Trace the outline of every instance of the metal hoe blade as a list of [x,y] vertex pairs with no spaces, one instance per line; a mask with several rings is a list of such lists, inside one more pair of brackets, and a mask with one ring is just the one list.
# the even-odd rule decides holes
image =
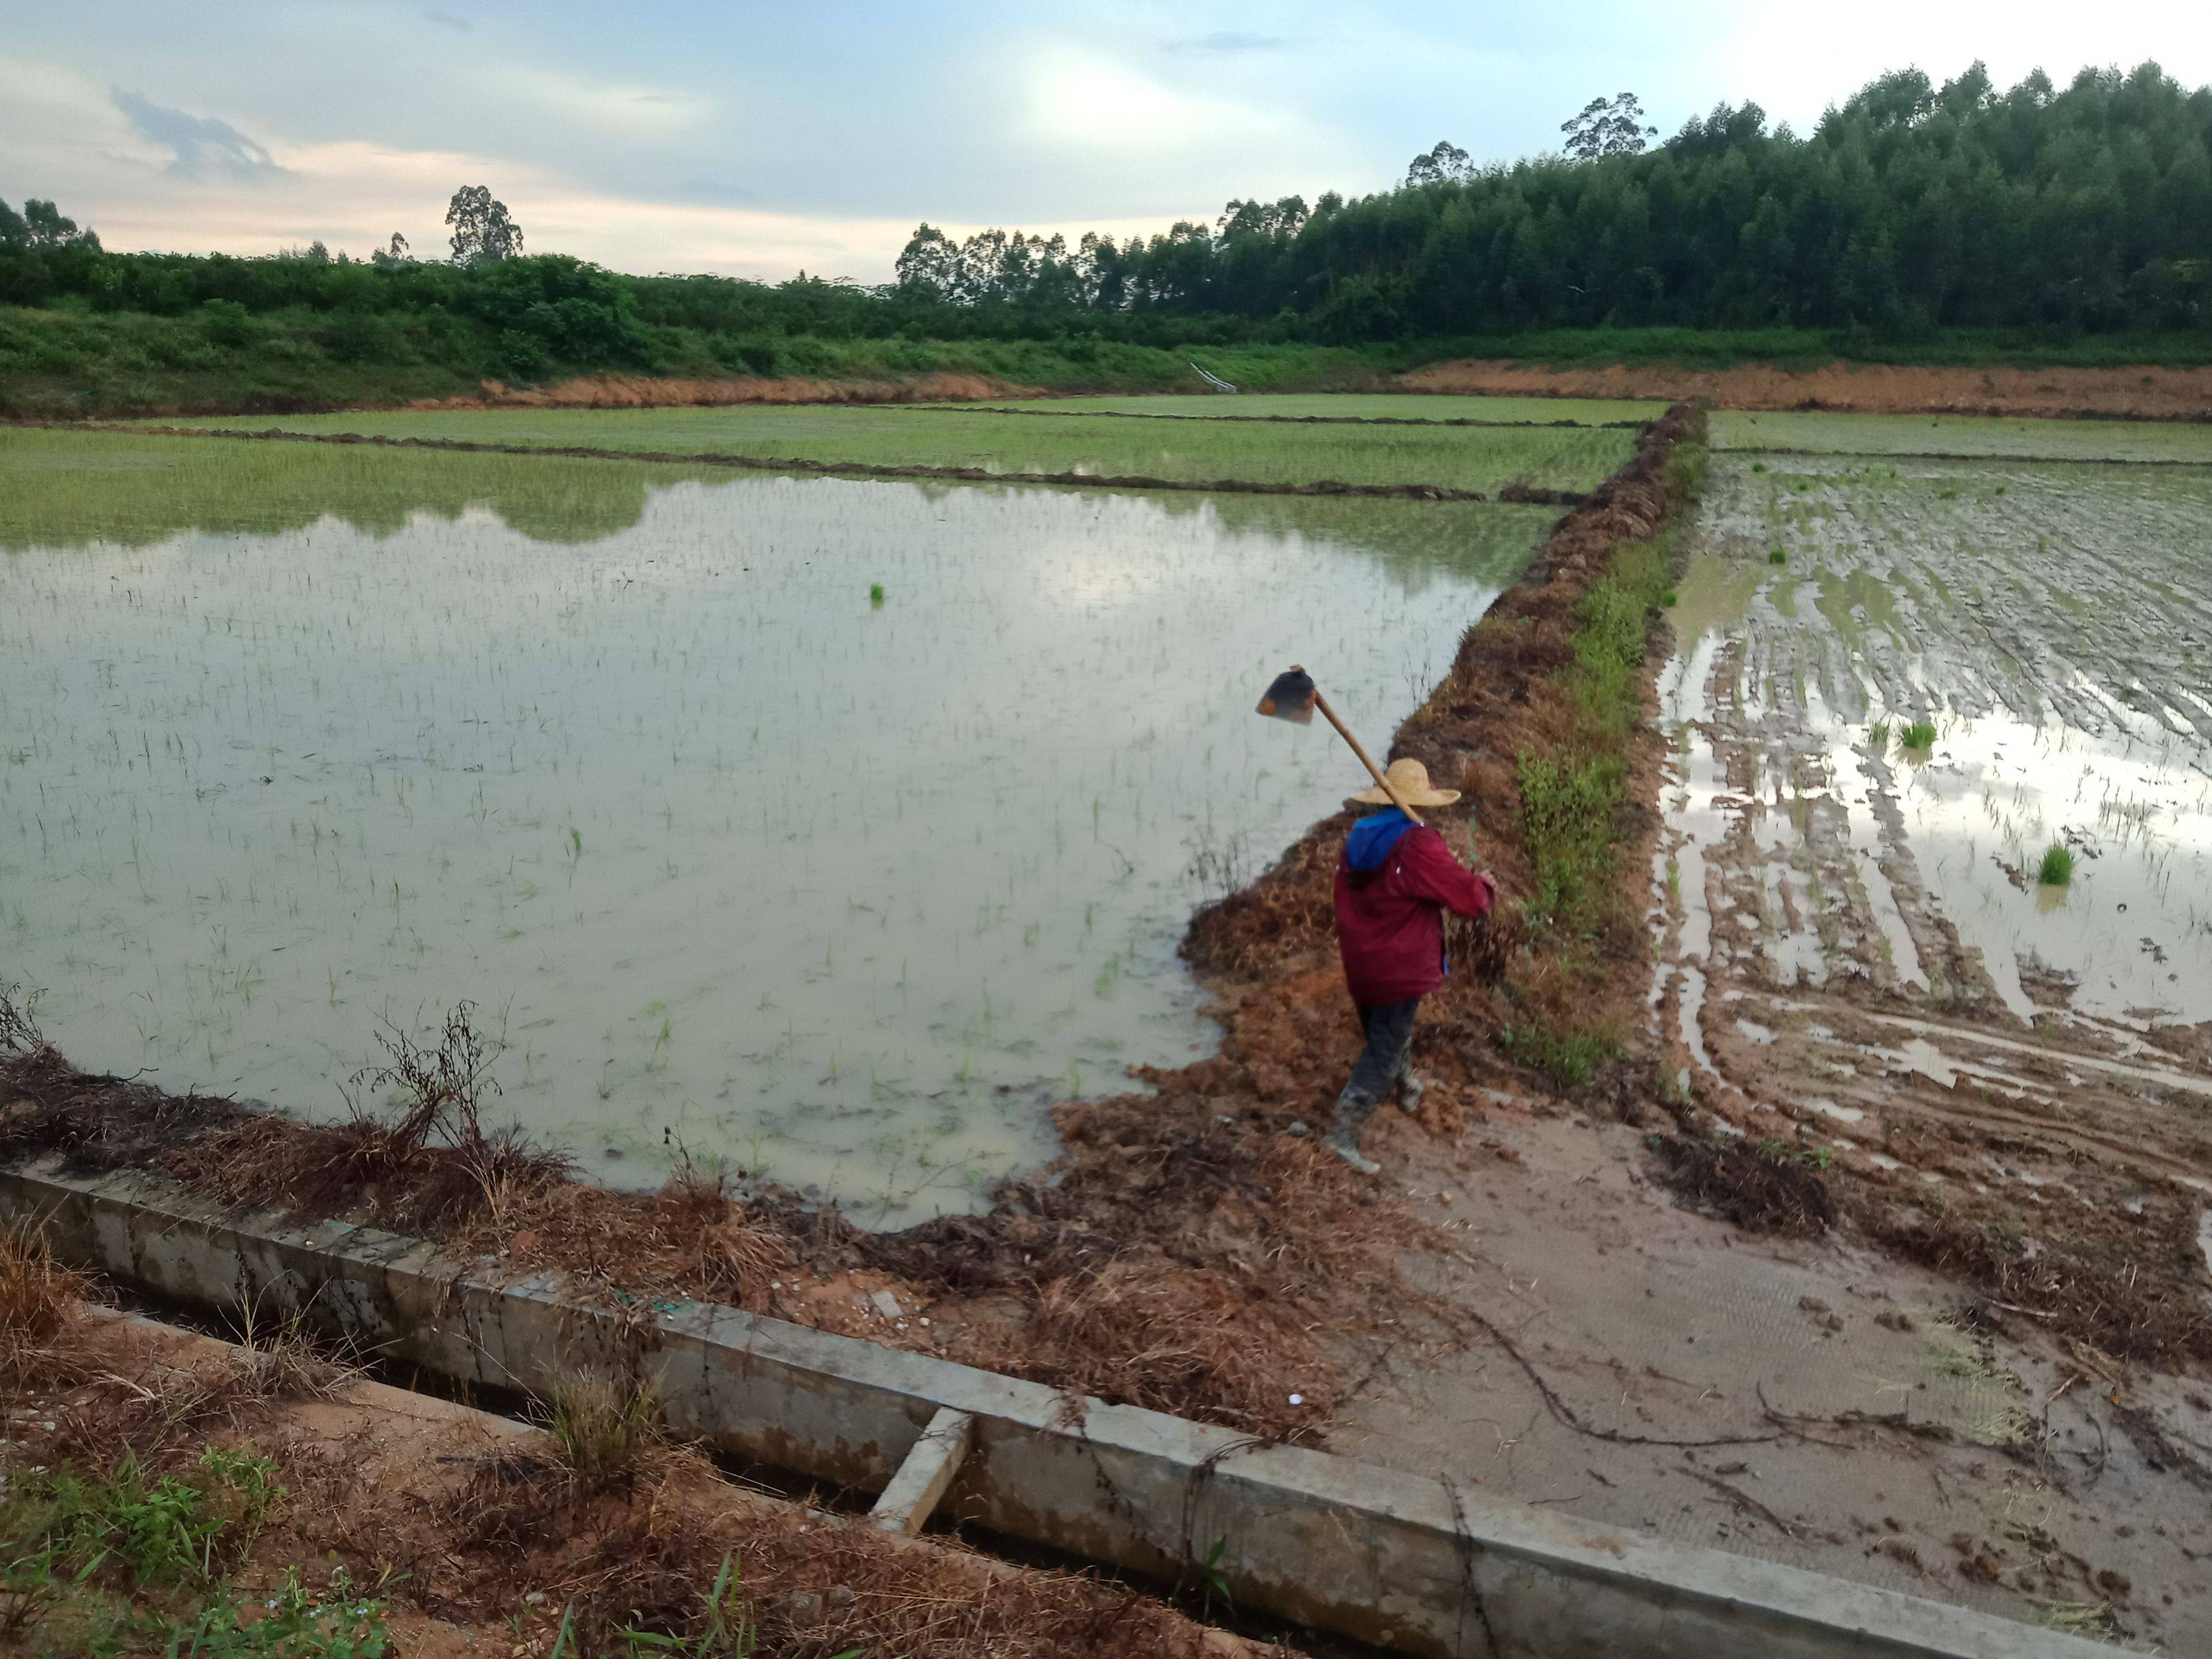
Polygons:
[[1317,688],[1314,680],[1301,666],[1295,665],[1274,678],[1257,706],[1257,714],[1302,725],[1310,724],[1314,714]]

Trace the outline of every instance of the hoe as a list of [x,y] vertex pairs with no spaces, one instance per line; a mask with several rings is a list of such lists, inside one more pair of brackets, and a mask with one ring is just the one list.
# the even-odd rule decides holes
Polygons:
[[1389,799],[1417,825],[1424,823],[1416,811],[1400,797],[1397,792],[1320,692],[1313,678],[1300,665],[1293,665],[1273,680],[1256,708],[1259,714],[1308,726],[1316,708],[1349,745]]

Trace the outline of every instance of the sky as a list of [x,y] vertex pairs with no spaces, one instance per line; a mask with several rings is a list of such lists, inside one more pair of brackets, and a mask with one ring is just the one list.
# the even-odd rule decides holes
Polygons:
[[50,198],[113,248],[263,253],[319,240],[362,256],[400,232],[419,258],[446,255],[445,203],[460,185],[487,185],[525,230],[528,251],[570,252],[626,271],[705,271],[778,280],[799,271],[881,283],[918,221],[963,235],[986,226],[1125,236],[1217,215],[1231,198],[1364,194],[1395,183],[1411,156],[1446,138],[1486,161],[1556,149],[1560,123],[1595,97],[1632,90],[1663,134],[1717,103],[1751,100],[1802,130],[1875,74],[1917,64],[1940,83],[1980,57],[2002,87],[2039,66],[2062,83],[2081,66],[2156,62],[2191,87],[2212,82],[2212,8],[2203,1],[1856,0],[1846,7],[1778,6],[1771,0],[1510,0],[1228,5],[1204,0],[1091,0],[1083,6],[948,0],[532,0],[384,3],[382,0],[80,0],[0,2],[0,196]]

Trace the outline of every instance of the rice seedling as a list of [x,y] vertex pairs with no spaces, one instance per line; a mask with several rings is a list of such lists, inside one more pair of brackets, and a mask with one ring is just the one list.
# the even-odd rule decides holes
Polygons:
[[1785,550],[1777,546],[1769,552],[1768,561],[1771,565],[1781,566],[1787,562],[1787,554]]
[[1934,723],[1923,720],[1917,720],[1904,726],[1899,732],[1899,743],[1907,750],[1925,751],[1930,749],[1936,741],[1937,732]]
[[1886,753],[1890,738],[1890,727],[1887,720],[1873,723],[1869,728],[1867,739],[1869,746],[1877,756]]
[[1385,423],[1286,425],[1218,419],[1175,422],[1170,445],[1155,422],[1103,416],[1041,419],[1018,410],[935,416],[898,408],[754,405],[612,411],[505,410],[459,416],[432,411],[210,418],[199,424],[337,434],[744,458],[869,468],[947,467],[994,472],[1300,485],[1327,480],[1354,484],[1404,484],[1494,493],[1516,480],[1541,489],[1590,489],[1629,456],[1632,434],[1618,428],[1547,427],[1462,428]]
[[2075,866],[2075,851],[2063,842],[2053,842],[2044,853],[2038,866],[2037,880],[2039,885],[2050,887],[2064,887],[2072,882]]

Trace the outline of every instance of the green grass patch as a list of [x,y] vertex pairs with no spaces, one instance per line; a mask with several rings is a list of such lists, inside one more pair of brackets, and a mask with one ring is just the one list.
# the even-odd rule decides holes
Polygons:
[[357,1595],[340,1571],[321,1591],[307,1590],[295,1571],[276,1590],[240,1591],[231,1580],[287,1492],[273,1460],[211,1446],[185,1472],[152,1474],[131,1455],[110,1471],[64,1464],[41,1469],[9,1459],[0,1505],[0,1648],[41,1659],[92,1654],[163,1654],[195,1659],[381,1659],[392,1651],[383,1601]]
[[1596,1033],[1561,1031],[1535,1024],[1516,1024],[1507,1026],[1500,1035],[1500,1046],[1515,1060],[1544,1073],[1559,1088],[1570,1091],[1588,1084],[1604,1063],[1622,1053],[1620,1044],[1609,1036]]
[[1587,933],[1602,914],[1617,866],[1618,818],[1624,799],[1626,763],[1613,755],[1579,760],[1565,756],[1522,755],[1516,769],[1522,799],[1523,836],[1538,884],[1528,907],[1531,920],[1541,927],[1570,933]]
[[1640,679],[1650,614],[1666,603],[1672,590],[1668,552],[1662,544],[1622,544],[1615,548],[1609,573],[1590,586],[1580,604],[1572,645],[1576,660],[1568,689],[1587,732],[1611,741],[1623,737],[1641,719]]

